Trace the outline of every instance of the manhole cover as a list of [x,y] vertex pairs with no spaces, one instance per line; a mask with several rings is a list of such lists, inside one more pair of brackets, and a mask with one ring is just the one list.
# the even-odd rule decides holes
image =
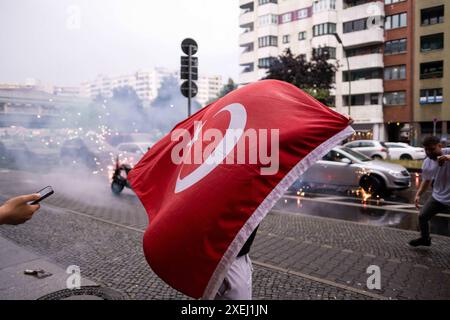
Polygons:
[[107,288],[96,286],[85,286],[78,289],[65,289],[53,292],[37,299],[38,300],[123,300],[122,294],[117,291]]

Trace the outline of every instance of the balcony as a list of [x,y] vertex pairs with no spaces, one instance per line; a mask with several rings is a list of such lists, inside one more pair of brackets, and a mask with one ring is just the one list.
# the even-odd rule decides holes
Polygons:
[[239,64],[242,65],[252,63],[255,61],[255,51],[250,51],[252,52],[244,52],[240,54],[239,60]]
[[260,16],[268,14],[277,14],[278,16],[278,4],[270,3],[268,3],[261,6],[258,6],[257,10],[258,12],[258,16]]
[[346,22],[368,17],[385,16],[385,9],[384,1],[374,1],[355,6],[349,7],[343,10],[342,15],[342,22]]
[[380,28],[368,28],[370,29],[354,32],[346,33],[342,35],[342,40],[345,47],[350,48],[359,46],[363,45],[367,45],[380,43],[384,43],[384,29]]
[[250,6],[253,7],[254,5],[254,0],[239,0],[239,5],[241,9],[243,9]]
[[[364,106],[351,106],[351,117],[355,120],[355,124],[362,123],[384,123],[383,112],[383,105],[366,105]],[[348,113],[348,107],[343,107],[344,113]]]
[[249,31],[251,32],[245,32],[240,34],[239,37],[239,45],[242,46],[246,45],[246,44],[255,42],[255,32],[253,31]]
[[247,25],[253,24],[255,20],[255,12],[252,11],[241,14],[239,17],[239,26],[242,27],[246,26]]
[[256,71],[252,71],[254,72],[243,72],[239,74],[239,84],[247,84],[259,80],[258,72]]
[[[371,79],[367,80],[362,80],[352,81],[351,84],[351,93],[352,95],[369,93],[379,93],[383,92],[384,89],[383,84],[383,79]],[[343,82],[341,88],[341,93],[347,95],[349,91],[349,83],[347,82]]]
[[[364,55],[351,57],[349,58],[350,68],[352,70],[362,69],[366,68],[370,68],[383,67],[384,65],[383,58],[383,54],[367,54],[369,55]],[[343,71],[347,71],[348,67],[346,61],[343,59],[341,62],[342,65],[341,70]]]

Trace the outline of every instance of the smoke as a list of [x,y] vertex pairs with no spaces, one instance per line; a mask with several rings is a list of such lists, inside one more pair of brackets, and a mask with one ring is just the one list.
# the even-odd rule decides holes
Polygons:
[[[121,160],[126,159],[126,155],[116,149],[117,143],[131,141],[140,141],[153,144],[166,134],[178,123],[187,117],[187,99],[181,95],[178,80],[172,75],[163,80],[157,97],[150,106],[140,100],[135,91],[129,87],[114,88],[112,97],[99,96],[87,103],[80,102],[69,106],[56,106],[52,113],[46,112],[33,113],[28,111],[28,115],[19,113],[11,114],[6,118],[2,115],[0,121],[0,168],[8,170],[17,170],[23,173],[24,181],[30,181],[28,192],[35,192],[47,185],[52,185],[56,193],[66,195],[83,202],[110,205],[111,201],[121,203],[116,197],[112,196],[109,179],[118,155]],[[89,151],[89,156],[76,156],[67,151],[68,141],[80,141]],[[30,174],[41,174],[44,178],[41,183],[28,178]],[[194,99],[192,113],[200,109],[200,105]],[[131,196],[132,192],[125,189],[123,197]],[[29,105],[28,110],[33,110]]]

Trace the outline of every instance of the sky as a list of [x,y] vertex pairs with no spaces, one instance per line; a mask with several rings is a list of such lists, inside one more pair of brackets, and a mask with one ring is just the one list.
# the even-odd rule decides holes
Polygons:
[[229,76],[237,80],[239,69],[239,7],[238,0],[44,0],[0,0],[0,83],[24,83],[27,78],[38,79],[44,83],[56,85],[77,85],[84,81],[94,80],[98,74],[111,75],[126,74],[153,67],[162,67],[178,69],[182,52],[180,46],[182,39],[189,37],[194,38],[199,46],[199,74],[218,74],[224,76],[224,83]]

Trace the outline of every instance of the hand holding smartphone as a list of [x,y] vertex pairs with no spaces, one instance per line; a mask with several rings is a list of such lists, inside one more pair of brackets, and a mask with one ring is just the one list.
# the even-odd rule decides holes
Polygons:
[[35,200],[28,204],[32,205],[35,205],[39,203],[41,201],[45,199],[54,193],[54,191],[51,186],[48,186],[37,192],[41,196],[39,199]]

